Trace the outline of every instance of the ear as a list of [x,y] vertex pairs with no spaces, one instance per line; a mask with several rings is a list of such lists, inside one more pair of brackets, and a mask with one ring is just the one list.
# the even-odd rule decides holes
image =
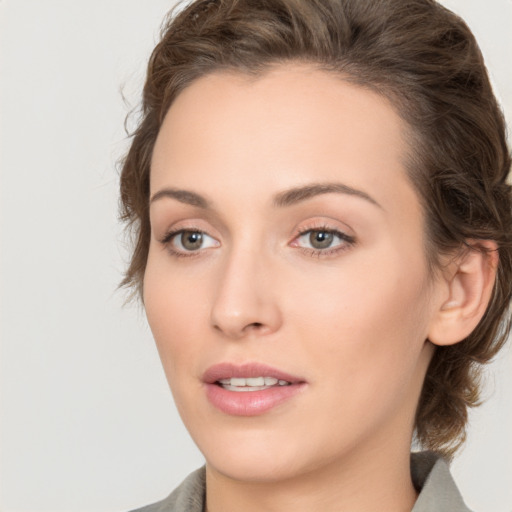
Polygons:
[[499,258],[497,244],[493,241],[480,240],[468,242],[469,248],[449,264],[447,273],[441,279],[441,294],[430,325],[428,338],[433,344],[441,346],[452,345],[468,337],[478,325],[486,310],[490,300],[496,277],[496,272]]

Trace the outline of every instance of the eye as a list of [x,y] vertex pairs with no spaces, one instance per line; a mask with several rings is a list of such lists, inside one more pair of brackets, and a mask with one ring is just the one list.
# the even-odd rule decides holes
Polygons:
[[200,250],[220,246],[219,242],[204,232],[196,230],[186,230],[181,230],[168,233],[162,241],[162,243],[169,246],[172,252],[177,254],[186,255],[186,253],[198,252]]
[[330,247],[333,243],[335,239],[334,233],[326,231],[310,231],[309,234],[304,235],[300,238],[306,237],[307,243],[309,243],[312,248],[319,249],[326,249]]
[[301,233],[299,237],[294,241],[293,246],[301,247],[315,254],[324,253],[330,253],[347,247],[353,245],[355,241],[353,237],[336,230],[325,228],[320,228],[316,229],[310,229]]

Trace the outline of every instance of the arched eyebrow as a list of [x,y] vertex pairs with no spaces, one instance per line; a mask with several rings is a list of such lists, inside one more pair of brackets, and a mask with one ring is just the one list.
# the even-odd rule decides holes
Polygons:
[[163,198],[171,198],[185,204],[204,209],[208,209],[211,207],[209,201],[201,195],[191,191],[187,190],[178,189],[170,188],[165,188],[155,193],[151,198],[149,203],[152,203]]
[[381,205],[373,198],[365,192],[346,185],[341,183],[315,183],[290,189],[277,194],[274,198],[273,204],[278,207],[287,207],[319,195],[332,193],[350,195],[363,199],[376,206],[383,209]]
[[[276,194],[273,199],[273,206],[281,208],[291,206],[319,195],[332,193],[349,195],[358,197],[382,209],[382,206],[373,198],[365,192],[346,185],[341,183],[315,183],[303,186],[295,187]],[[169,188],[164,188],[153,195],[150,200],[150,204],[165,197],[174,199],[182,203],[203,209],[211,209],[211,203],[203,196],[195,192],[188,190]]]

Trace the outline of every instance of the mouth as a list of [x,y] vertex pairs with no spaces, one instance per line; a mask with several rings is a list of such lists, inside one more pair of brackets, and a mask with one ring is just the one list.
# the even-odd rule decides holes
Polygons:
[[214,383],[227,390],[237,392],[245,392],[262,391],[277,386],[287,386],[291,385],[291,382],[273,377],[267,376],[262,376],[258,377],[246,378],[240,377],[236,377],[221,379]]
[[279,405],[291,399],[306,387],[306,380],[261,363],[251,363],[240,365],[228,363],[221,363],[211,367],[203,374],[203,381],[205,385],[207,398],[215,408],[226,414],[236,416],[254,416],[264,414]]
[[221,363],[212,366],[207,369],[203,376],[203,381],[208,384],[217,384],[223,387],[228,386],[238,388],[234,391],[245,388],[253,388],[283,386],[306,382],[304,378],[290,374],[281,370],[262,363],[247,363],[239,365],[231,363]]

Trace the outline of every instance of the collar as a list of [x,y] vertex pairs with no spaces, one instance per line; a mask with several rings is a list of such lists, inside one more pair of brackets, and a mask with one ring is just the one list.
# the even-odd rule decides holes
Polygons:
[[[419,496],[411,512],[471,512],[466,506],[450,473],[448,465],[445,460],[432,452],[411,453],[411,474],[414,485],[419,492]],[[131,512],[203,512],[206,493],[206,485],[205,466],[190,474],[165,500]]]
[[411,476],[416,489],[420,492],[417,500],[411,512],[471,512],[465,504],[460,493],[457,488],[446,461],[433,452],[420,452],[411,454]]

